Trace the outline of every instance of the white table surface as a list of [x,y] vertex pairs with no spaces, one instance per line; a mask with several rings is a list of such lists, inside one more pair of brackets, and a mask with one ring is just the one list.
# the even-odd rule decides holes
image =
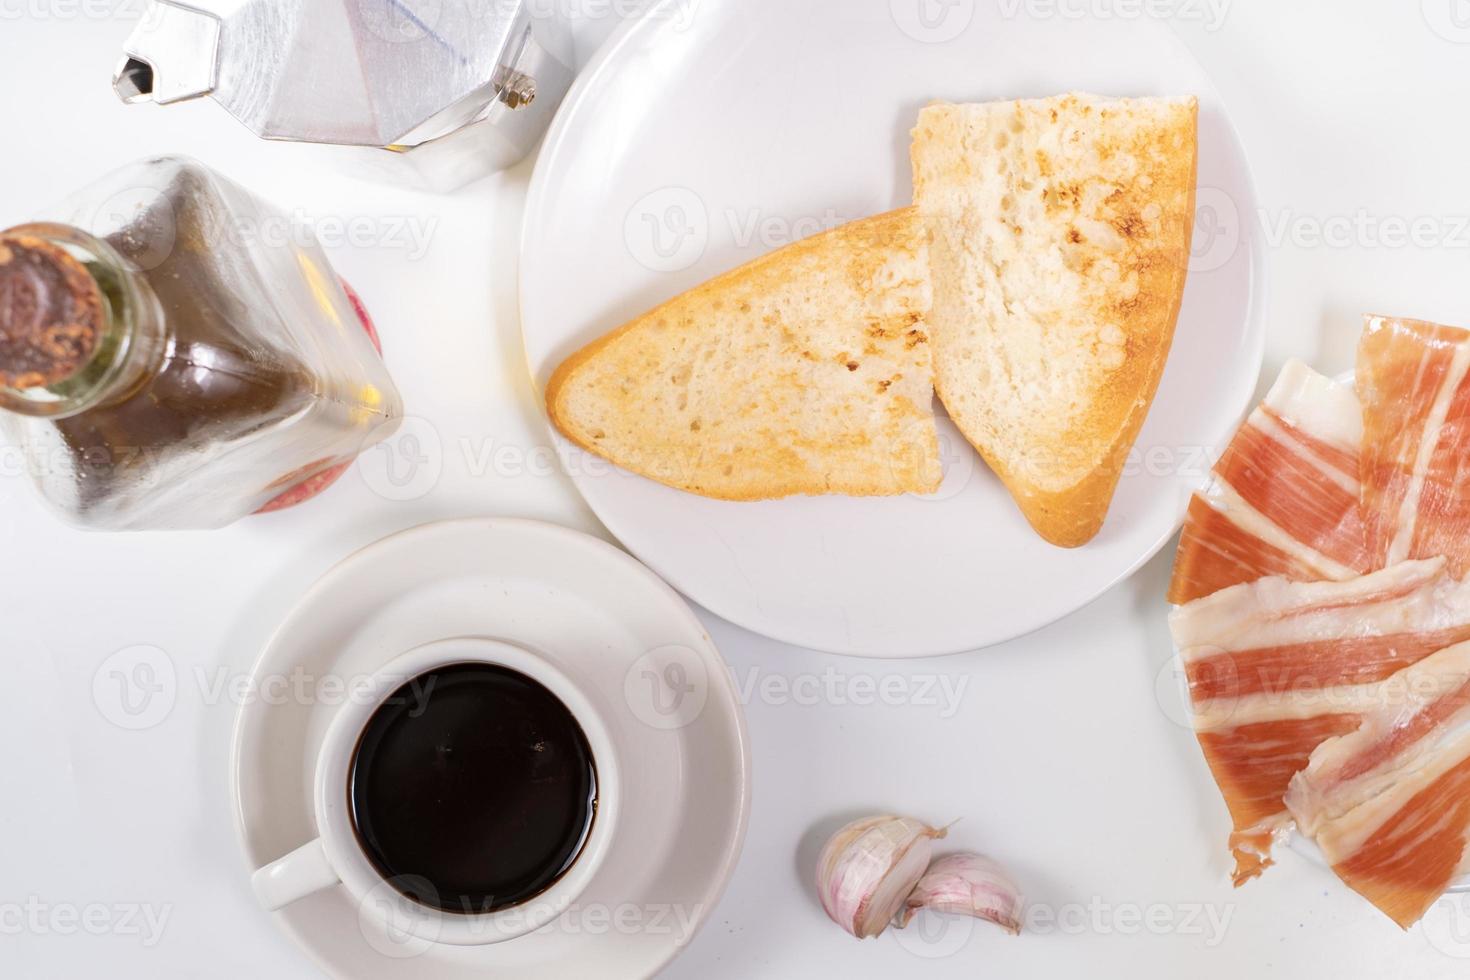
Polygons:
[[[233,829],[226,769],[234,701],[212,693],[218,679],[242,676],[276,623],[310,583],[348,552],[403,527],[464,514],[532,517],[598,530],[563,476],[548,471],[541,411],[524,369],[516,312],[517,231],[530,163],[447,199],[342,178],[332,156],[315,148],[262,144],[211,104],[124,108],[109,91],[108,77],[141,4],[131,0],[0,0],[1,223],[9,224],[114,166],[159,151],[195,154],[319,225],[369,218],[330,254],[372,308],[410,410],[438,432],[441,472],[386,500],[381,470],[352,473],[324,502],[212,534],[97,536],[63,530],[38,504],[8,455],[0,463],[0,605],[5,669],[0,687],[0,976],[22,978],[318,977],[318,973],[253,905]],[[1227,884],[1226,816],[1180,714],[1164,617],[1168,553],[1091,607],[1036,635],[995,650],[926,663],[861,663],[784,647],[704,615],[747,696],[754,762],[754,808],[743,859],[724,899],[667,977],[918,977],[1462,977],[1470,954],[1470,902],[1445,901],[1406,935],[1319,869],[1289,853],[1265,879],[1236,892]],[[1180,32],[1215,76],[1257,171],[1272,274],[1267,373],[1297,355],[1332,373],[1350,367],[1360,314],[1370,310],[1470,323],[1470,126],[1470,3],[1460,0],[1164,1]],[[857,943],[826,922],[808,885],[817,841],[835,817],[873,809],[896,809],[942,822],[962,816],[950,840],[1007,861],[1043,914],[1019,940],[982,928]],[[117,705],[93,694],[93,674],[116,652],[140,644],[164,650],[180,681],[171,710],[151,727],[131,732],[111,722]],[[1136,16],[1131,0],[1010,1],[1026,16]],[[584,55],[613,22],[592,15],[578,34]],[[868,680],[905,703],[860,705]],[[427,241],[405,239],[396,219],[416,220]],[[1422,218],[1418,243],[1400,240]]]

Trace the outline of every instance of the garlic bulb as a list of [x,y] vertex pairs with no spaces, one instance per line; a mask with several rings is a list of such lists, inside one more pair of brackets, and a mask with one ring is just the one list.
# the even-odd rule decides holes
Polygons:
[[877,936],[888,926],[928,867],[933,840],[945,836],[947,830],[934,828],[915,819],[884,815],[854,821],[837,832],[825,846],[818,861],[817,886],[823,908],[834,922],[859,939]]
[[917,910],[927,908],[935,911],[961,913],[995,923],[1013,934],[1019,934],[1024,900],[1018,888],[1006,872],[992,860],[974,853],[957,853],[938,858],[925,872],[909,895],[895,924],[905,927]]

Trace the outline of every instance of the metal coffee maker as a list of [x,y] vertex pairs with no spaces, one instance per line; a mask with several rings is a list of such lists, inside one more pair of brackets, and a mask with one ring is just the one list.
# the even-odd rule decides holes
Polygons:
[[515,164],[533,151],[574,77],[569,28],[548,0],[189,0],[150,0],[149,9],[127,42],[113,83],[125,103],[152,101],[164,105],[209,95],[258,135],[266,139],[359,147],[356,158],[381,176],[448,191]]

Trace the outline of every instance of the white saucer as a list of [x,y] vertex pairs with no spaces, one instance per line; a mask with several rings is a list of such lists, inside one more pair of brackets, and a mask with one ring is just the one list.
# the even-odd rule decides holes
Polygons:
[[498,637],[540,650],[588,694],[605,717],[622,765],[622,811],[612,848],[586,892],[563,918],[533,934],[496,945],[458,948],[390,936],[337,886],[274,913],[277,922],[330,976],[359,980],[649,976],[675,956],[716,904],[738,857],[749,812],[749,752],[743,719],[727,666],[686,604],[668,586],[626,554],[595,538],[554,526],[527,521],[476,519],[428,525],[392,536],[347,558],[311,589],[279,629],[255,667],[253,679],[265,695],[246,703],[236,723],[232,772],[238,827],[250,870],[261,867],[317,836],[310,790],[311,770],[339,694],[321,686],[319,696],[293,697],[295,686],[264,685],[270,678],[335,677],[349,683],[406,651],[441,638],[476,635]]
[[1168,26],[1148,19],[1045,16],[971,0],[662,0],[613,38],[578,79],[542,149],[527,204],[521,267],[522,327],[532,371],[542,386],[565,356],[617,325],[704,280],[820,228],[911,203],[907,136],[926,102],[1035,97],[1079,89],[1110,95],[1197,94],[1201,105],[1198,217],[1193,262],[1173,350],[1158,395],[1100,536],[1075,552],[1054,548],[1036,536],[999,483],[946,419],[942,421],[947,479],[939,495],[889,499],[813,498],[749,504],[704,500],[616,471],[561,444],[577,487],[597,515],[628,549],[693,600],[745,628],[801,646],[862,656],[911,657],[978,649],[1038,629],[1080,608],[1132,573],[1176,533],[1190,493],[1207,474],[1211,450],[1223,447],[1254,395],[1264,348],[1264,265],[1251,178],[1224,104],[1204,70]]

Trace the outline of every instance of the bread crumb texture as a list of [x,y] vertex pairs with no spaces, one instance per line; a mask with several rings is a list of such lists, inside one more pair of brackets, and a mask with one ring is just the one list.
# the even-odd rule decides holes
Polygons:
[[926,319],[932,300],[926,230],[914,207],[849,224],[788,246],[677,297],[588,346],[559,366],[547,389],[547,406],[553,422],[569,440],[631,471],[683,490],[721,499],[754,500],[805,494],[889,495],[937,490],[942,478],[933,407],[931,347]]
[[1170,349],[1188,270],[1196,177],[1197,99],[1111,99],[1071,94],[1042,100],[928,107],[920,114],[912,150],[917,205],[931,233],[935,300],[930,320],[935,351],[936,387],[951,416],[1006,484],[1031,523],[1051,542],[1074,547],[1094,538],[1102,526],[1124,464],[1151,405]]

